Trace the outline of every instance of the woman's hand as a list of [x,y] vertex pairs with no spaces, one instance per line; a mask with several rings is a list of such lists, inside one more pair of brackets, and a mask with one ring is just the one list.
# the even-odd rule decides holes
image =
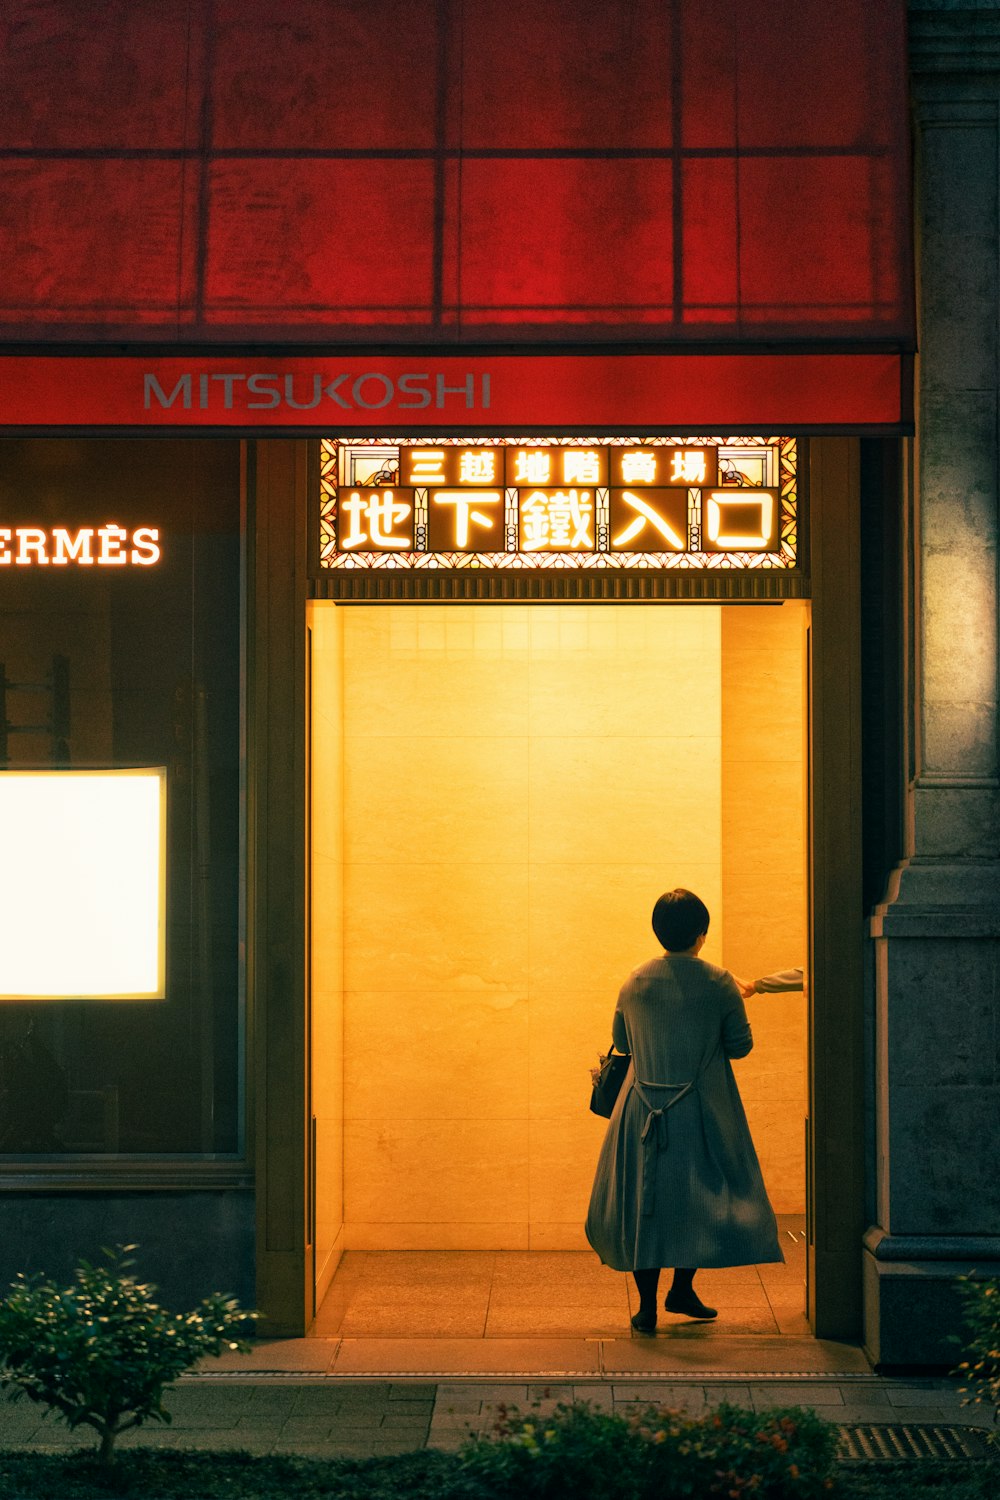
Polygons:
[[748,982],[742,979],[737,976],[733,975],[734,980],[741,993],[742,998],[746,999],[755,994],[755,986],[754,982]]

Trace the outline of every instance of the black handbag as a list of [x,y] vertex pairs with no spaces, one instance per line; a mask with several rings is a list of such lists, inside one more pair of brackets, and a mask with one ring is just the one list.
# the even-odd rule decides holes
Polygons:
[[590,1110],[597,1115],[606,1118],[611,1116],[631,1061],[631,1055],[627,1053],[615,1053],[613,1041],[610,1053],[600,1055],[599,1067],[592,1070],[592,1091],[590,1103]]

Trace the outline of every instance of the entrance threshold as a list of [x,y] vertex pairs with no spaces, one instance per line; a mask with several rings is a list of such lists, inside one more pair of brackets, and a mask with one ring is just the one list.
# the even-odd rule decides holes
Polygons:
[[697,1322],[661,1312],[656,1336],[632,1335],[629,1320],[637,1304],[633,1278],[601,1266],[592,1252],[347,1251],[308,1338],[259,1342],[251,1354],[227,1356],[204,1367],[228,1376],[361,1380],[543,1380],[613,1382],[647,1379],[687,1382],[761,1380],[852,1379],[870,1375],[870,1366],[859,1347],[812,1338],[804,1313],[805,1237],[802,1217],[781,1216],[778,1233],[786,1259],[783,1264],[699,1271],[695,1285],[704,1300],[719,1309],[717,1322]]
[[718,1309],[718,1320],[704,1323],[664,1312],[662,1304],[672,1273],[661,1275],[659,1324],[655,1336],[632,1336],[630,1318],[639,1308],[634,1278],[602,1265],[590,1249],[479,1251],[348,1250],[341,1260],[311,1331],[314,1336],[336,1336],[346,1341],[471,1340],[485,1345],[529,1339],[573,1340],[584,1344],[634,1342],[641,1346],[693,1341],[698,1346],[733,1337],[809,1337],[810,1329],[805,1313],[805,1223],[802,1215],[782,1215],[777,1222],[784,1263],[698,1270],[694,1287],[704,1302]]
[[592,1384],[652,1381],[688,1385],[708,1383],[850,1381],[872,1378],[870,1365],[859,1346],[801,1337],[721,1337],[710,1340],[622,1338],[580,1340],[568,1339],[344,1339],[320,1337],[273,1341],[261,1340],[248,1354],[228,1354],[204,1363],[192,1379],[309,1382],[459,1381],[478,1385],[519,1380]]

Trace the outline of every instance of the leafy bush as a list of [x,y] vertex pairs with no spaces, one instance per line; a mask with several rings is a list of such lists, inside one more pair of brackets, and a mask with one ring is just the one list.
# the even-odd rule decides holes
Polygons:
[[960,1278],[960,1291],[963,1301],[964,1320],[970,1336],[961,1340],[967,1356],[957,1367],[956,1373],[965,1377],[970,1384],[963,1389],[963,1404],[985,1404],[993,1407],[994,1430],[987,1435],[992,1443],[1000,1445],[1000,1431],[997,1426],[1000,1421],[1000,1278],[983,1278],[973,1275]]
[[216,1292],[186,1314],[171,1314],[152,1300],[156,1287],[138,1282],[128,1272],[135,1262],[127,1257],[135,1245],[104,1252],[108,1264],[96,1267],[82,1261],[69,1288],[62,1289],[44,1278],[19,1276],[5,1302],[0,1303],[0,1385],[11,1386],[14,1399],[23,1395],[52,1409],[72,1429],[89,1425],[100,1434],[100,1462],[111,1464],[116,1436],[150,1418],[164,1423],[172,1420],[163,1406],[163,1390],[201,1357],[248,1346],[231,1331],[254,1314],[240,1309],[237,1302]]
[[837,1430],[810,1410],[795,1408],[755,1413],[725,1404],[699,1419],[651,1406],[634,1416],[611,1414],[581,1404],[559,1406],[551,1417],[526,1416],[515,1410],[502,1411],[494,1436],[475,1440],[463,1450],[464,1468],[488,1493],[554,1500],[570,1495],[576,1500],[681,1500],[716,1496],[736,1500],[757,1494],[770,1500],[817,1500],[830,1490],[838,1442]]
[[[500,1500],[510,1500],[516,1492],[473,1481],[456,1453],[431,1450],[367,1459],[334,1459],[131,1448],[110,1470],[79,1454],[0,1453],[0,1496],[7,1500],[147,1500],[315,1500]],[[1000,1464],[981,1460],[904,1461],[851,1462],[840,1467],[830,1500],[996,1500],[1000,1490]],[[620,1497],[623,1491],[612,1476],[601,1493]],[[768,1500],[768,1491],[758,1487],[755,1500]],[[568,1489],[559,1500],[576,1500]],[[670,1494],[660,1494],[656,1500],[674,1500]]]

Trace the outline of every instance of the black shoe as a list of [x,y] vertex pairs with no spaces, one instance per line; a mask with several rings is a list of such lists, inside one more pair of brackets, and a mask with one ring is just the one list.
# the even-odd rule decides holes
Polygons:
[[655,1334],[657,1322],[657,1315],[655,1309],[646,1313],[641,1310],[631,1317],[631,1325],[634,1331],[641,1334]]
[[669,1312],[685,1315],[693,1319],[706,1320],[716,1319],[719,1311],[704,1304],[693,1290],[685,1292],[676,1292],[672,1290],[667,1295],[665,1301],[665,1309]]

